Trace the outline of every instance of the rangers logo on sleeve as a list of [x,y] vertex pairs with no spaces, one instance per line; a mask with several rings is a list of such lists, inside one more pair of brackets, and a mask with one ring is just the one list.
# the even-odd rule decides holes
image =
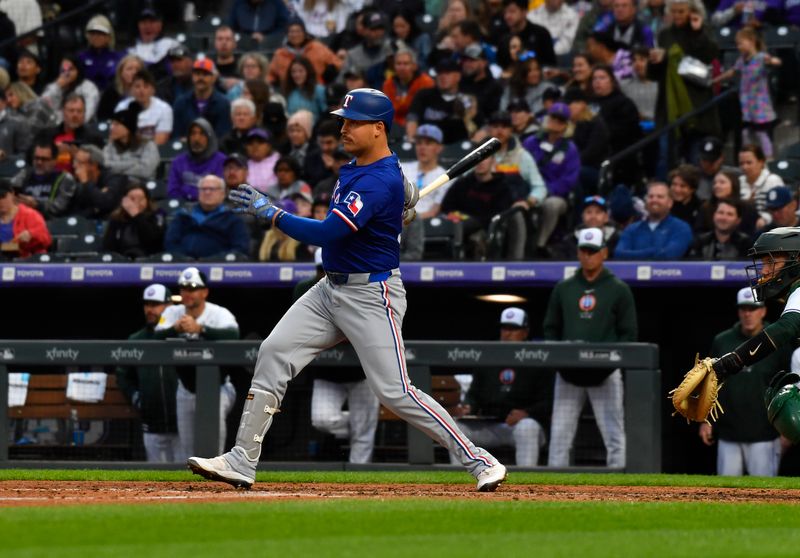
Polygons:
[[357,192],[350,192],[345,199],[344,202],[346,204],[348,209],[353,216],[357,216],[357,215],[363,207],[363,203],[360,196]]

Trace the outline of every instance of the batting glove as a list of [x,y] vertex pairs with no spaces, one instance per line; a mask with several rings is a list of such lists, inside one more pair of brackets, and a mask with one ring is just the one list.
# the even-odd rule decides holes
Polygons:
[[272,221],[282,210],[273,204],[268,196],[263,194],[248,184],[240,184],[236,189],[232,189],[229,194],[229,199],[238,206],[233,210],[239,213],[244,213],[253,215],[264,220]]

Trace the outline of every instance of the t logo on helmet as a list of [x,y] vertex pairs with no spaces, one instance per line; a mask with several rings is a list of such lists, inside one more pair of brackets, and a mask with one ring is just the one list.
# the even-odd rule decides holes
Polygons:
[[353,95],[351,95],[347,94],[346,96],[345,94],[344,100],[342,106],[344,108],[348,108],[348,106],[350,102],[353,98]]

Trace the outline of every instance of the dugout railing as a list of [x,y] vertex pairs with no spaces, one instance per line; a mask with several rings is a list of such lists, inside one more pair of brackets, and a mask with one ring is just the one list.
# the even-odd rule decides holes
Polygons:
[[[516,343],[462,341],[406,341],[406,358],[412,383],[424,391],[431,391],[431,367],[470,369],[482,367],[511,366],[538,369],[596,368],[600,369],[619,368],[624,371],[624,405],[627,442],[626,471],[638,473],[661,472],[661,419],[665,394],[661,393],[658,348],[655,344],[637,343],[619,343],[532,342]],[[0,340],[0,423],[0,464],[8,464],[9,456],[8,369],[20,370],[27,366],[63,366],[172,365],[197,367],[197,408],[203,411],[196,413],[195,450],[198,455],[213,455],[217,453],[220,365],[254,366],[260,343],[249,341],[191,342],[169,341],[160,342],[40,340],[36,341]],[[408,464],[429,465],[434,464],[434,444],[428,437],[413,428],[408,428]],[[359,361],[351,347],[341,347],[321,353],[313,364],[320,366],[351,366]]]

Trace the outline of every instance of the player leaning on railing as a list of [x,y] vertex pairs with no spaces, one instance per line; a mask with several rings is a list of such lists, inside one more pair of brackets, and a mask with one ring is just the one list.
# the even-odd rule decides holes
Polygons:
[[[677,412],[689,419],[702,422],[715,417],[718,405],[716,401],[717,391],[728,377],[757,362],[774,352],[780,346],[800,336],[800,246],[800,227],[781,227],[762,234],[756,241],[750,251],[754,264],[746,269],[757,301],[777,300],[786,301],[780,318],[731,352],[714,359],[709,358],[698,361],[693,369],[689,371],[680,386],[673,391],[673,403]],[[780,371],[776,373],[764,395],[769,419],[778,432],[793,442],[800,442],[800,391],[793,383],[800,381],[800,376],[793,372]]]

